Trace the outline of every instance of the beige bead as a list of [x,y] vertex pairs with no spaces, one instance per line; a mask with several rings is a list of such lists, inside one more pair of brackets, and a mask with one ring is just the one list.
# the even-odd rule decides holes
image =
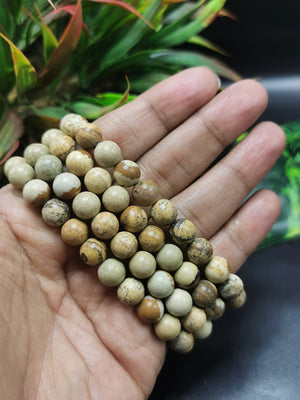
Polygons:
[[65,222],[61,229],[61,236],[64,242],[70,245],[74,246],[78,246],[80,245],[88,239],[88,228],[86,224],[82,221],[76,218],[72,218]]
[[46,130],[42,135],[41,139],[41,143],[49,147],[49,145],[51,141],[55,136],[62,135],[64,134],[62,130],[54,128],[53,128]]
[[204,339],[210,336],[212,332],[213,326],[213,325],[212,321],[208,320],[206,320],[206,321],[201,328],[200,327],[197,331],[193,332],[195,339]]
[[57,227],[63,225],[70,217],[70,209],[68,205],[64,202],[58,199],[54,198],[47,201],[44,205],[42,209],[42,217],[43,219],[48,225]]
[[235,274],[230,273],[228,279],[221,284],[219,285],[218,289],[221,297],[226,301],[236,297],[240,294],[244,287],[243,282],[240,277]]
[[9,173],[9,172],[12,167],[17,165],[21,163],[26,163],[26,161],[24,157],[16,156],[12,156],[14,157],[10,157],[4,164],[4,173],[7,178]]
[[123,263],[113,258],[108,258],[101,264],[100,265],[97,272],[99,280],[106,286],[111,287],[117,286],[123,282],[125,278],[126,274],[126,269]]
[[102,141],[102,134],[100,128],[96,125],[92,123],[87,123],[82,127],[75,131],[75,139],[76,141],[82,148],[87,149],[94,149],[98,143]]
[[81,189],[81,182],[79,178],[75,175],[68,172],[64,172],[56,176],[53,182],[52,187],[54,192],[57,197],[66,200],[74,198],[80,191]]
[[63,161],[65,161],[69,153],[75,150],[75,142],[70,136],[64,135],[57,135],[50,141],[49,146],[50,153]]
[[83,150],[75,150],[68,154],[68,155],[65,162],[67,167],[68,171],[80,177],[84,176],[89,170],[93,168],[94,164],[93,158],[92,157],[87,151]]
[[40,143],[32,143],[25,148],[24,153],[24,157],[27,163],[34,167],[34,166],[39,158],[45,155],[49,155],[49,149],[47,146]]
[[91,224],[91,228],[94,235],[98,238],[104,240],[110,239],[116,235],[119,229],[119,221],[117,217],[112,213],[108,212],[101,212],[94,217]]
[[179,287],[183,288],[184,289],[190,289],[196,286],[198,283],[200,279],[200,272],[198,268],[195,264],[188,261],[185,261],[179,268],[176,272],[174,276],[175,281]]
[[100,167],[94,167],[88,171],[84,177],[84,183],[87,189],[88,190],[96,194],[101,194],[112,185],[112,181],[111,177],[108,171]]
[[113,167],[122,159],[122,155],[120,147],[114,142],[110,141],[103,141],[100,143],[98,143],[94,151],[94,157],[97,164],[101,167],[108,168]]
[[100,265],[106,258],[106,247],[104,243],[103,242],[93,238],[89,238],[82,244],[79,251],[81,260],[85,263],[92,266]]
[[160,227],[153,225],[148,225],[148,226],[144,228],[140,234],[138,239],[140,245],[143,250],[151,252],[157,252],[164,246],[165,242],[165,235],[163,231]]
[[173,241],[177,244],[180,245],[185,245],[191,243],[195,238],[196,232],[196,228],[192,221],[185,219],[182,218],[175,221],[174,221],[170,227],[169,232]]
[[181,318],[181,322],[184,329],[189,332],[194,332],[198,330],[203,326],[206,321],[206,314],[204,310],[195,306],[193,306],[190,311],[187,315]]
[[155,224],[165,226],[163,225],[168,225],[172,223],[176,220],[177,214],[177,210],[176,208],[170,200],[166,199],[160,199],[152,206],[151,211],[151,217],[155,223]]
[[214,320],[218,319],[224,314],[225,310],[225,305],[224,301],[220,298],[217,298],[214,303],[214,304],[209,307],[205,308],[205,312],[207,316],[207,319]]
[[215,285],[211,282],[207,280],[200,280],[198,284],[192,293],[192,297],[195,304],[199,307],[203,307],[203,308],[211,306],[215,301],[218,295],[218,291]]
[[41,157],[36,161],[35,168],[36,177],[40,179],[44,180],[48,182],[52,182],[55,178],[58,175],[62,173],[63,169],[63,165],[61,160],[57,157],[53,155],[46,155]]
[[183,262],[183,254],[180,248],[173,244],[168,244],[170,243],[166,244],[165,244],[162,248],[157,254],[156,258],[157,262],[161,269],[163,269],[167,271],[173,271],[177,270],[182,264]]
[[33,179],[25,184],[22,191],[22,195],[25,201],[26,201],[36,207],[39,207],[43,205],[49,200],[51,191],[50,186],[45,182],[39,179]]
[[117,295],[120,301],[124,304],[132,306],[136,306],[137,305],[143,300],[145,293],[144,284],[143,286],[142,282],[134,278],[129,277],[124,280],[119,286],[117,291]]
[[145,251],[139,251],[135,253],[135,255],[130,259],[129,264],[129,269],[132,275],[137,278],[142,279],[149,278],[155,272],[156,268],[156,260],[154,256],[150,253]]
[[226,306],[229,308],[233,309],[237,309],[241,307],[245,304],[247,296],[245,290],[243,289],[238,296],[235,297],[227,301],[226,302]]
[[193,302],[192,298],[189,292],[183,289],[179,288],[175,288],[171,295],[166,299],[165,304],[166,307],[169,313],[175,316],[180,317],[185,315],[190,312],[191,308],[192,308]]
[[129,205],[130,201],[130,197],[127,191],[127,190],[120,186],[115,185],[110,187],[103,193],[102,198],[102,202],[104,206],[108,211],[116,213],[119,212],[123,211]]
[[110,243],[110,246],[111,250],[116,257],[120,259],[124,259],[131,258],[137,251],[138,247],[138,243],[136,238],[132,233],[123,231],[125,232],[120,232],[116,234],[113,238]]
[[119,185],[127,187],[135,185],[138,181],[140,177],[141,173],[139,166],[134,162],[130,160],[122,160],[115,166],[113,174],[116,181]]
[[26,163],[18,163],[14,165],[9,169],[8,177],[8,181],[17,189],[23,189],[24,185],[35,177],[35,172],[32,166]]
[[162,317],[164,313],[164,306],[162,301],[153,297],[147,294],[137,308],[137,312],[138,316],[143,322],[148,323],[154,323],[160,320]]
[[154,182],[150,180],[144,179],[142,179],[137,182],[133,189],[132,194],[134,200],[137,204],[145,207],[148,206],[152,206],[160,197],[160,193],[158,187],[158,185]]
[[165,341],[173,340],[174,339],[180,334],[181,330],[181,325],[180,321],[178,317],[175,317],[167,313],[165,313],[162,317],[154,326],[154,330],[157,336],[161,339]]
[[214,283],[218,284],[224,282],[229,276],[230,271],[228,263],[226,259],[222,257],[216,256],[212,256],[212,257],[208,264],[206,265],[205,270],[205,275],[208,280]]
[[194,239],[192,243],[188,246],[187,252],[187,256],[189,260],[197,265],[203,264],[207,264],[210,260],[212,256],[213,252],[213,249],[211,243],[207,240],[199,237]]
[[72,207],[73,211],[78,218],[85,220],[91,219],[96,216],[99,212],[101,207],[101,202],[98,196],[95,194],[91,192],[87,191],[83,191],[75,196],[72,202]]
[[192,333],[182,330],[178,336],[175,339],[171,340],[169,344],[171,349],[176,352],[182,354],[188,353],[189,352],[193,349],[194,345],[194,337]]
[[161,298],[165,298],[172,294],[173,290],[174,292],[175,283],[172,275],[166,271],[161,270],[157,270],[147,281],[147,288],[149,292],[153,297],[161,299]]
[[142,231],[146,226],[147,224],[147,219],[148,221],[147,215],[144,209],[138,206],[128,206],[122,213],[120,217],[120,222],[124,229],[130,232],[135,233]]
[[72,113],[68,113],[70,114],[67,114],[61,119],[60,124],[60,128],[64,133],[64,134],[74,138],[76,131],[87,124],[87,120],[85,118],[80,115]]

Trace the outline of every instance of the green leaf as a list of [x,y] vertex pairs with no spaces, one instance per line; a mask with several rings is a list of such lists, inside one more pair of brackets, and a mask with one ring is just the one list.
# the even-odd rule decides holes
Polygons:
[[42,32],[43,40],[43,54],[45,62],[47,62],[54,51],[57,47],[58,46],[58,42],[54,34],[45,22],[39,10],[36,5],[36,8],[40,18],[40,23]]
[[15,82],[15,76],[12,58],[10,48],[8,44],[1,38],[0,41],[0,58],[1,62],[0,75],[0,93],[3,97],[4,96],[11,90]]
[[227,56],[229,55],[226,51],[210,41],[202,36],[198,35],[194,36],[193,36],[186,41],[191,44],[195,44],[201,46],[218,53],[222,55]]
[[12,152],[16,149],[18,140],[22,135],[24,131],[23,121],[11,110],[7,110],[0,124],[0,164],[4,162]]

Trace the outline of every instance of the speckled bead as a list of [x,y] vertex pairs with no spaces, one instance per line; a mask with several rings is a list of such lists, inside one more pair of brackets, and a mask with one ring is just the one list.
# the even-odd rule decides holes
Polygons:
[[94,161],[92,157],[87,151],[83,150],[75,150],[68,154],[68,155],[65,162],[67,167],[68,171],[80,177],[84,176],[89,170],[93,168],[94,164]]
[[23,155],[27,163],[34,167],[36,162],[42,156],[49,154],[49,147],[40,143],[32,143],[25,148],[24,153]]
[[82,148],[90,150],[90,149],[94,149],[98,143],[102,141],[102,134],[100,128],[96,125],[92,123],[87,123],[82,127],[80,128],[75,131],[75,139],[76,141]]
[[130,259],[129,264],[129,269],[132,275],[137,278],[142,279],[149,278],[155,272],[156,268],[156,262],[155,258],[151,253],[144,251],[139,251],[135,253],[135,255]]
[[31,204],[36,207],[38,207],[42,206],[49,200],[51,191],[50,186],[45,182],[39,179],[33,179],[25,184],[23,188],[22,195],[25,201]]
[[87,191],[82,191],[84,192],[81,192],[75,196],[72,202],[72,208],[75,215],[79,218],[85,220],[91,219],[96,216],[99,212],[101,207],[101,202],[98,196],[95,194],[91,192]]
[[182,325],[185,330],[189,332],[195,332],[201,328],[204,324],[206,321],[206,314],[204,310],[195,306],[192,306],[192,307],[188,314],[182,317],[181,320]]
[[240,277],[235,274],[230,273],[228,279],[221,284],[219,285],[218,289],[221,297],[226,301],[236,297],[240,294],[244,287],[243,282]]
[[26,163],[26,161],[24,157],[18,156],[12,156],[14,157],[10,157],[4,164],[4,173],[7,178],[9,173],[9,172],[11,168],[19,164]]
[[49,146],[50,153],[55,156],[62,160],[64,162],[66,159],[69,153],[75,150],[75,142],[71,137],[64,134],[65,135],[58,135],[51,139]]
[[136,163],[130,160],[122,160],[115,166],[113,174],[116,181],[119,185],[127,187],[135,185],[138,181],[141,174],[140,168],[139,167]]
[[106,248],[105,244],[101,241],[98,240],[94,238],[89,238],[81,245],[79,253],[80,255],[81,260],[88,265],[94,266],[99,265],[104,261],[105,261],[107,255]]
[[137,305],[143,300],[145,293],[144,284],[143,286],[142,282],[134,278],[129,277],[124,280],[119,286],[117,291],[117,295],[120,301],[124,304],[131,306],[135,306]]
[[192,297],[195,304],[199,307],[203,308],[211,306],[215,301],[218,295],[218,291],[215,285],[211,282],[203,279],[204,280],[200,280],[198,284],[192,293]]
[[138,205],[146,207],[148,206],[152,206],[155,202],[159,200],[160,196],[158,185],[154,182],[150,180],[144,179],[140,179],[135,185],[132,191],[132,196],[134,200]]
[[57,157],[53,155],[44,155],[38,159],[35,165],[35,169],[36,177],[43,180],[47,182],[52,182],[55,178],[58,175],[62,173],[63,169],[63,165],[60,159]]
[[196,233],[196,228],[192,221],[182,218],[173,222],[170,227],[169,232],[172,239],[176,244],[181,245],[185,245],[190,243],[194,240]]
[[179,288],[175,288],[171,295],[166,299],[165,304],[166,307],[169,313],[175,316],[180,317],[185,315],[191,310],[193,303],[193,301],[191,296],[189,292],[183,289]]
[[143,250],[151,252],[157,252],[164,246],[165,242],[165,235],[162,229],[159,227],[155,225],[147,225],[149,226],[145,227],[139,235],[138,239],[140,245]]
[[247,296],[245,290],[243,289],[238,296],[235,297],[227,301],[226,302],[226,306],[231,309],[237,309],[241,307],[245,304]]
[[63,225],[70,217],[70,209],[68,205],[64,202],[62,200],[56,199],[49,199],[44,205],[42,209],[42,217],[43,219],[48,225],[57,227]]
[[79,178],[75,175],[68,172],[63,172],[55,177],[52,187],[54,192],[57,197],[65,200],[74,198],[80,191],[81,189],[81,183]]
[[54,128],[53,128],[46,130],[42,135],[41,139],[41,143],[49,147],[49,145],[52,139],[57,136],[59,135],[63,135],[64,134],[62,130]]
[[189,260],[197,265],[206,264],[209,262],[212,256],[213,252],[213,248],[210,242],[203,238],[199,238],[199,237],[194,239],[192,243],[188,246],[187,252],[187,256]]
[[88,228],[86,224],[82,221],[76,218],[72,218],[68,220],[68,221],[64,223],[61,229],[61,236],[64,242],[70,245],[74,246],[78,246],[80,245],[88,239]]
[[70,114],[67,114],[61,119],[60,124],[60,128],[64,133],[64,134],[74,138],[76,131],[87,124],[87,120],[83,117],[80,115],[72,113],[68,113]]
[[200,272],[198,268],[195,264],[188,261],[184,261],[183,263],[176,272],[174,276],[175,281],[180,288],[187,289],[191,289],[197,285],[200,279]]
[[125,232],[120,232],[115,235],[112,239],[110,243],[110,247],[112,252],[115,256],[116,257],[120,259],[125,259],[130,258],[137,252],[138,248],[138,243],[136,238],[132,233],[123,231]]
[[102,202],[104,206],[108,211],[116,213],[123,211],[129,205],[130,201],[130,197],[127,191],[127,190],[120,186],[114,185],[110,187],[103,193],[102,198]]
[[194,332],[193,333],[195,339],[203,339],[208,338],[211,334],[213,329],[213,325],[212,321],[208,320],[206,320],[206,321],[201,328],[200,328]]
[[161,340],[168,341],[175,339],[180,333],[181,331],[181,324],[179,318],[171,315],[167,313],[166,312],[158,322],[154,324],[154,329],[155,333]]
[[87,189],[88,190],[96,194],[101,194],[112,185],[112,181],[111,177],[108,171],[100,167],[93,167],[88,171],[84,177],[84,183]]
[[147,283],[147,287],[149,292],[153,297],[161,299],[170,296],[174,290],[175,286],[175,283],[173,278],[171,274],[166,271],[161,270],[157,270],[148,280]]
[[126,208],[122,213],[120,217],[120,222],[124,229],[130,232],[135,233],[142,231],[146,226],[148,220],[147,215],[144,209],[138,206],[133,205]]
[[8,181],[17,189],[23,189],[24,185],[29,181],[33,179],[35,175],[35,172],[32,166],[27,163],[19,163],[15,165],[14,165],[9,169],[8,176]]
[[218,297],[215,301],[214,304],[209,307],[205,308],[205,312],[207,316],[207,319],[213,320],[217,320],[218,319],[224,314],[225,310],[225,303],[222,299]]
[[94,158],[97,164],[101,167],[107,168],[114,167],[122,158],[122,153],[120,147],[114,142],[106,140],[107,141],[101,141],[103,142],[97,144],[94,151]]
[[164,313],[164,306],[162,301],[153,297],[147,294],[137,308],[137,312],[138,316],[143,322],[148,323],[154,323],[159,321],[162,317]]
[[229,275],[230,272],[228,263],[226,259],[222,257],[216,256],[212,256],[211,260],[209,262],[206,266],[204,272],[207,279],[214,283],[218,284],[223,282],[228,279]]
[[158,266],[159,265],[161,269],[163,269],[167,271],[174,271],[176,270],[182,265],[183,261],[183,254],[180,248],[177,246],[173,244],[168,243],[163,246],[161,250],[157,253],[156,258]]
[[118,286],[119,285],[124,281],[126,274],[126,270],[124,264],[118,260],[117,260],[113,258],[107,258],[99,267],[97,273],[99,279],[102,283],[104,285],[110,287]]
[[91,228],[94,235],[98,238],[103,240],[107,240],[112,238],[113,237],[118,233],[119,229],[119,221],[117,217],[112,213],[104,211],[96,215],[93,219],[91,223]]
[[170,200],[166,199],[161,199],[154,203],[154,204],[151,209],[151,217],[155,223],[155,224],[163,226],[168,225],[172,223],[176,220],[177,214],[177,210],[176,208]]
[[194,347],[194,337],[192,333],[182,330],[178,336],[174,339],[169,342],[170,347],[173,351],[178,353],[183,354],[190,352]]

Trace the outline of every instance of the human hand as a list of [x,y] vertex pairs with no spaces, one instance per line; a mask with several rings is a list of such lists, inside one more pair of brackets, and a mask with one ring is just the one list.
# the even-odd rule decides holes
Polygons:
[[[78,250],[64,244],[57,229],[45,225],[39,212],[24,202],[19,193],[9,185],[0,190],[0,222],[2,234],[0,244],[0,317],[0,398],[5,399],[143,399],[150,394],[165,357],[165,344],[154,336],[152,328],[138,320],[134,309],[120,303],[114,290],[103,286],[99,281],[95,269],[82,264],[78,256]],[[159,185],[162,197],[170,198],[178,208],[179,214],[192,220],[197,226],[197,235],[209,239],[214,247],[214,254],[227,258],[234,273],[266,235],[277,218],[280,208],[279,200],[273,192],[260,191],[241,206],[242,202],[273,165],[283,150],[285,142],[283,131],[271,122],[258,124],[240,144],[213,166],[209,168],[225,147],[255,122],[266,106],[267,97],[263,88],[255,81],[242,81],[231,86],[216,96],[218,85],[215,75],[205,68],[195,68],[178,74],[156,86],[133,101],[96,121],[101,128],[105,139],[116,141],[120,145],[124,158],[138,161],[143,177],[152,179]]]

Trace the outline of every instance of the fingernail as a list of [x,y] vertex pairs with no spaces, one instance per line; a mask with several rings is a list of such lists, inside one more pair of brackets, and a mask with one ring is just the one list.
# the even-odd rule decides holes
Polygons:
[[222,84],[221,79],[218,75],[216,75],[218,84],[218,91],[220,89]]

